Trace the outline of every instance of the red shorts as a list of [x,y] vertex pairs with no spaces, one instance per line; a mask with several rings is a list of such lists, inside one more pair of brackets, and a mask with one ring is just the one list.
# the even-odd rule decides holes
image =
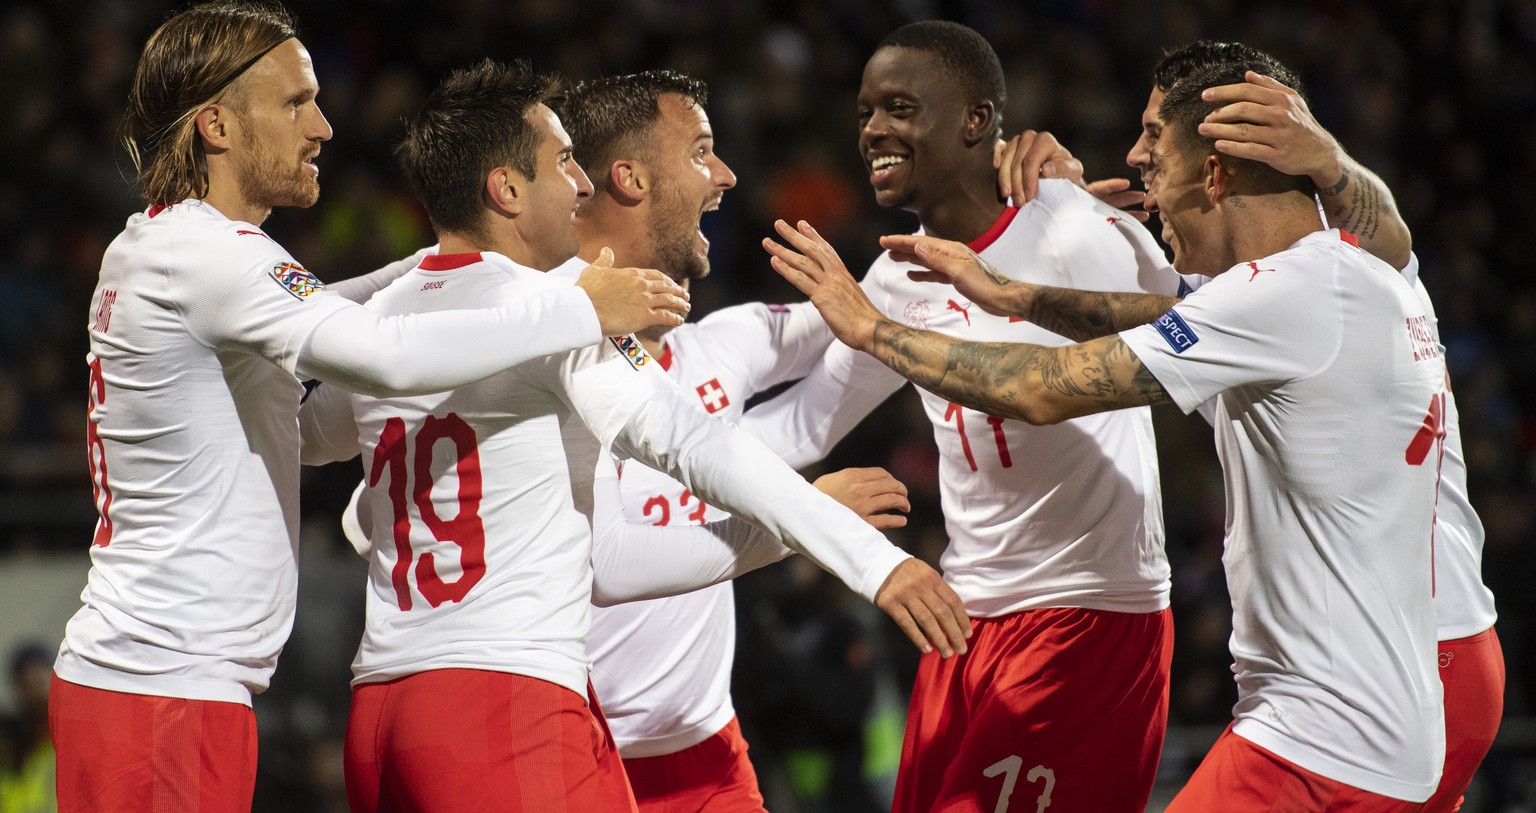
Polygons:
[[1170,612],[1131,614],[1072,608],[1056,608],[1021,612],[997,618],[976,619],[968,653],[946,660],[933,653],[922,658],[912,696],[892,813],[993,813],[997,810],[1104,813],[1143,812],[1150,796],[1165,734],[1173,627]]
[[372,811],[505,811],[509,813],[602,813],[637,810],[623,768],[599,707],[567,689],[539,679],[508,673],[461,669],[425,671],[388,682],[362,685],[354,689],[345,745],[345,769],[348,798],[353,813]]
[[1449,813],[1460,809],[1463,794],[1493,742],[1502,716],[1505,681],[1504,660],[1499,640],[1494,628],[1468,638],[1439,642],[1439,672],[1444,692],[1446,731],[1446,759],[1439,787],[1423,809],[1431,813]]
[[151,811],[169,813],[188,811],[248,813],[252,805],[257,763],[257,728],[252,710],[243,704],[124,693],[76,685],[55,676],[50,683],[49,723],[56,750],[58,809],[63,813],[94,811]]
[[678,752],[654,757],[625,759],[623,763],[634,791],[641,813],[765,813],[764,801],[759,791],[755,772],[747,754],[748,746],[741,733],[738,720],[734,717],[720,731],[702,742]]
[[1166,809],[1167,813],[1317,813],[1410,813],[1422,810],[1422,803],[1403,801],[1356,788],[1306,770],[1233,733],[1230,726],[1208,752],[1188,782]]

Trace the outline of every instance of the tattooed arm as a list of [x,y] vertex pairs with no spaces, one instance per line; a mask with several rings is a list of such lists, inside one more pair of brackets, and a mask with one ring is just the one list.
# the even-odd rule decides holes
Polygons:
[[1198,128],[1201,135],[1216,139],[1215,148],[1221,153],[1258,161],[1286,174],[1308,176],[1316,186],[1328,225],[1356,234],[1361,247],[1398,269],[1407,265],[1411,248],[1411,235],[1383,181],[1345,153],[1344,149],[1316,120],[1297,92],[1270,78],[1250,71],[1244,83],[1209,88],[1202,97],[1207,101],[1225,105],[1212,112]]
[[977,343],[899,325],[881,315],[864,295],[833,250],[807,223],[801,222],[797,231],[780,220],[775,228],[793,249],[766,238],[763,243],[776,270],[810,297],[840,341],[870,354],[919,386],[961,404],[997,416],[1015,418],[1039,425],[1099,412],[1170,401],[1168,394],[1117,334],[1064,348],[1015,343]]
[[1138,293],[1085,291],[1041,285],[1010,279],[963,244],[930,237],[911,235],[890,235],[880,241],[896,260],[919,265],[929,270],[908,272],[913,280],[949,283],[988,313],[1025,319],[1045,329],[1075,341],[1085,341],[1111,335],[1156,320],[1178,302],[1178,298]]
[[860,348],[923,388],[962,405],[993,415],[1023,420],[1033,424],[1050,424],[1093,413],[1171,401],[1169,395],[1117,334],[1066,347],[1053,347],[1016,343],[978,343],[909,328],[884,319],[874,326],[868,347]]

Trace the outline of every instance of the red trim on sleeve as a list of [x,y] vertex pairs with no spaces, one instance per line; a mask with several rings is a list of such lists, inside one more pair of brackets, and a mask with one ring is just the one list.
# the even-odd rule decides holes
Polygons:
[[997,220],[980,236],[967,244],[968,248],[979,253],[983,251],[996,241],[1007,228],[1018,213],[1020,209],[1010,206],[1005,208]]
[[663,371],[669,371],[672,364],[672,350],[670,344],[664,344],[663,351],[661,355],[657,358],[658,363]]
[[482,261],[482,254],[476,253],[444,254],[430,255],[424,256],[418,267],[425,271],[448,271],[474,264]]
[[1359,244],[1358,237],[1351,233],[1341,229],[1339,232],[1342,240],[1352,246],[1358,248]]

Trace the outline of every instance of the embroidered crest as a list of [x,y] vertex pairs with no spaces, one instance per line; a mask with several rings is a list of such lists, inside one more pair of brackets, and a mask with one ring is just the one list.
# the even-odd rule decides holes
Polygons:
[[615,337],[609,337],[610,342],[631,367],[637,370],[652,362],[652,358],[633,335]]
[[321,281],[311,272],[296,263],[278,263],[269,273],[270,277],[297,299],[305,299],[315,293],[327,290],[325,284]]
[[905,307],[903,315],[907,325],[915,329],[929,330],[929,303],[925,300],[919,300],[910,303]]
[[713,414],[729,406],[731,402],[727,394],[716,377],[695,388],[707,412]]

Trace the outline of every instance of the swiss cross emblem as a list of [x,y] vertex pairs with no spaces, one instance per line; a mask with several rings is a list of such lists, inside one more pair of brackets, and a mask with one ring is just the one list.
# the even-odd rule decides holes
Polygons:
[[695,388],[708,413],[713,414],[730,405],[729,397],[716,379],[712,379]]

